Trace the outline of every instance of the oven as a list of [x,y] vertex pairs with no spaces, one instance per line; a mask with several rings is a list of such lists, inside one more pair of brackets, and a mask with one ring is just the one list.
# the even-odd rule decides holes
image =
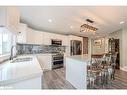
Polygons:
[[62,54],[53,54],[52,57],[52,69],[55,69],[63,67],[64,59],[64,55]]

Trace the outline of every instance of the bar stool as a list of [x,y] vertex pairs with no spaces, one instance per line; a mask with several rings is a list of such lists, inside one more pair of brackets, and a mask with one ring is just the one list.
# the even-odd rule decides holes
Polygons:
[[108,82],[109,87],[111,87],[112,76],[113,72],[112,66],[108,66],[108,80],[109,84]]

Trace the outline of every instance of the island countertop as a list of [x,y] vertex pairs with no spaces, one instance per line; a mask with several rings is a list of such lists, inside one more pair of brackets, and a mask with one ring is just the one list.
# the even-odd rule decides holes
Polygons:
[[80,61],[85,62],[90,61],[92,59],[87,55],[75,55],[73,56],[67,56],[67,58],[69,58]]
[[20,56],[16,58],[24,58],[29,57],[33,59],[30,61],[23,62],[19,62],[11,63],[11,61],[5,63],[0,65],[0,86],[6,84],[15,82],[20,81],[34,77],[42,75],[43,73],[42,69],[36,57],[37,56],[33,56],[27,55],[29,56]]

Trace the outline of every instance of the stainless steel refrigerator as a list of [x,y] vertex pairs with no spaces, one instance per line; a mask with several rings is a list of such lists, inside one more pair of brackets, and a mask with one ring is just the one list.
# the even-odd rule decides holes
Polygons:
[[82,42],[77,40],[71,40],[71,45],[70,49],[71,47],[70,52],[71,54],[69,55],[81,55],[82,53]]

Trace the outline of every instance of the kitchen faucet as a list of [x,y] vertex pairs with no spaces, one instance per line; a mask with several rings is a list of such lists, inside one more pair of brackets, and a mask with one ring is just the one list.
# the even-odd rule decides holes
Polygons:
[[15,46],[16,48],[16,45],[13,45],[11,48],[10,60],[13,60],[14,56],[13,55],[14,50],[13,50]]

